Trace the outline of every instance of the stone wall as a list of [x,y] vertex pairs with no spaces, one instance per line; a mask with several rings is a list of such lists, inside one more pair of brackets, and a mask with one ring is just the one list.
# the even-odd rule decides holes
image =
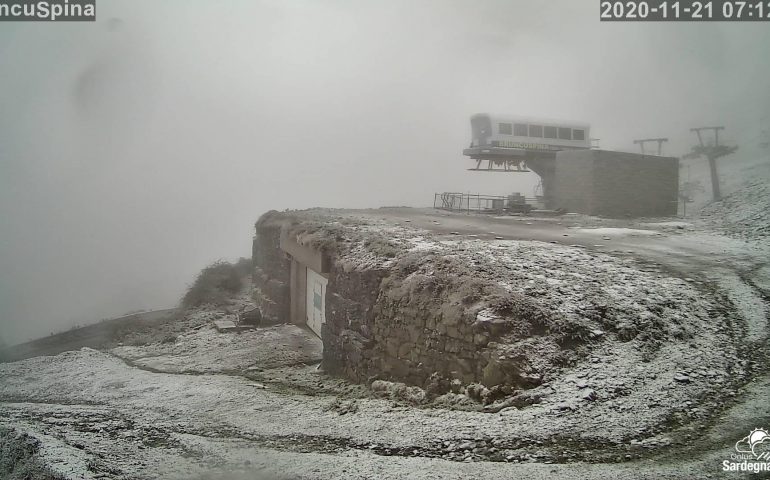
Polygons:
[[389,270],[344,271],[340,269],[333,270],[329,285],[330,296],[327,300],[327,320],[323,334],[325,364],[329,370],[359,382],[369,381],[376,378],[394,380],[422,386],[436,373],[443,379],[459,379],[465,383],[484,381],[484,369],[490,354],[485,349],[490,338],[482,326],[476,324],[476,313],[465,297],[468,291],[460,287],[461,279],[453,276],[439,277],[406,274],[401,268]]
[[347,271],[335,262],[330,272],[326,301],[326,323],[322,325],[322,338],[324,345],[324,366],[329,372],[340,374],[355,381],[363,383],[379,373],[379,367],[382,351],[378,336],[376,335],[378,319],[374,307],[380,294],[381,281],[389,274],[387,270],[379,269]]
[[[425,387],[430,391],[447,391],[451,380],[458,380],[464,384],[479,382],[489,387],[497,385],[529,386],[539,384],[541,377],[518,358],[502,358],[494,342],[516,330],[527,337],[534,329],[527,323],[537,319],[537,308],[525,298],[517,298],[519,309],[502,316],[490,312],[490,302],[512,296],[496,282],[476,279],[463,262],[426,254],[408,254],[389,260],[361,265],[349,261],[351,256],[346,250],[350,245],[372,241],[342,236],[338,233],[329,234],[338,241],[323,243],[331,261],[326,302],[326,323],[321,327],[324,350],[324,367],[328,371],[362,383],[378,379],[394,380]],[[255,263],[258,273],[262,308],[271,307],[270,315],[284,314],[288,320],[288,275],[290,264],[278,247],[281,227],[277,216],[257,224]],[[317,228],[295,222],[288,214],[282,228],[291,235],[300,237]],[[264,288],[274,282],[282,288]]]
[[262,315],[262,324],[287,323],[290,318],[290,271],[291,263],[290,259],[280,248],[281,229],[286,225],[280,212],[272,211],[263,215],[256,224],[256,234],[253,239],[252,254],[254,269],[252,277],[255,287],[254,299]]
[[677,211],[679,166],[676,158],[597,150],[559,151],[556,161],[556,180],[555,185],[556,207],[573,212],[612,217],[664,216],[675,215]]

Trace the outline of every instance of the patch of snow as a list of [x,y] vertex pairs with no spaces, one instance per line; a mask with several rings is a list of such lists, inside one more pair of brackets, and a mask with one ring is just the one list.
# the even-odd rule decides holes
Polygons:
[[210,326],[179,335],[174,343],[158,343],[141,346],[123,346],[112,349],[110,353],[140,367],[175,373],[213,373],[241,371],[253,366],[265,369],[283,365],[293,365],[320,361],[323,347],[320,339],[308,331],[295,325],[279,325],[249,330],[237,333],[221,333]]
[[755,342],[763,339],[767,337],[769,312],[767,311],[766,302],[753,289],[737,276],[725,270],[718,275],[718,282],[722,288],[739,311],[742,317],[746,322],[747,328],[745,339],[750,342]]
[[412,245],[409,249],[410,252],[431,251],[437,250],[438,246],[435,242],[427,240],[423,237],[412,237],[407,239]]
[[661,232],[653,230],[633,229],[629,228],[609,227],[601,227],[599,228],[578,228],[575,230],[585,233],[600,235],[632,236],[649,236],[662,235]]
[[642,224],[646,226],[657,227],[665,227],[682,228],[686,228],[693,227],[693,224],[689,222],[679,221],[667,221],[663,222],[645,222]]

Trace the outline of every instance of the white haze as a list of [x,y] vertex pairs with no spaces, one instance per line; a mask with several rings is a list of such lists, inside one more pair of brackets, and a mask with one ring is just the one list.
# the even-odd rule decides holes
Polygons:
[[112,0],[98,2],[96,23],[3,23],[0,36],[0,336],[13,343],[134,309],[172,307],[199,269],[216,259],[249,256],[254,221],[269,208],[430,206],[435,191],[460,191],[495,194],[519,191],[531,196],[536,177],[466,172],[471,163],[460,154],[469,141],[469,115],[485,111],[588,121],[603,148],[634,150],[634,137],[669,136],[668,153],[683,154],[691,145],[690,126],[718,123],[728,125],[728,135],[735,143],[756,134],[769,109],[767,48],[770,38],[766,24],[599,24],[596,1],[232,1],[225,2]]

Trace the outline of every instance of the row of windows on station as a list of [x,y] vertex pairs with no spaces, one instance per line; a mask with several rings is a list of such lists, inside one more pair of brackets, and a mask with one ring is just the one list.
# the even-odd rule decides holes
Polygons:
[[540,138],[560,139],[567,140],[585,140],[585,130],[581,129],[574,129],[567,127],[560,127],[522,124],[516,123],[499,123],[499,133],[505,135],[524,136]]

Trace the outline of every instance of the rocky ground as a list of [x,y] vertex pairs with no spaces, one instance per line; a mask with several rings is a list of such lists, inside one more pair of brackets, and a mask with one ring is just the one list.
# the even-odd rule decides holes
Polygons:
[[767,239],[770,235],[770,182],[770,161],[753,165],[745,169],[742,176],[747,179],[737,187],[729,188],[726,193],[720,201],[711,203],[704,207],[701,217],[710,227],[722,232],[748,239]]
[[544,373],[543,381],[514,400],[483,401],[479,386],[465,385],[435,399],[417,387],[379,380],[369,385],[353,385],[325,374],[319,366],[321,343],[309,330],[287,324],[236,333],[218,333],[211,324],[250,304],[248,288],[222,307],[202,306],[184,312],[176,321],[123,336],[101,350],[85,349],[0,365],[0,474],[8,478],[74,479],[229,478],[729,478],[741,475],[721,472],[721,462],[735,453],[734,444],[754,428],[770,426],[768,324],[768,243],[755,231],[741,240],[742,223],[723,224],[716,234],[707,223],[660,219],[629,222],[582,217],[477,219],[440,212],[384,211],[328,213],[363,235],[387,231],[387,242],[363,245],[351,241],[349,263],[393,262],[393,250],[415,255],[414,279],[434,276],[442,258],[467,265],[469,275],[497,282],[504,290],[524,296],[585,338],[578,355],[560,364],[550,337],[510,338],[494,346],[501,357],[525,353],[533,368]]

